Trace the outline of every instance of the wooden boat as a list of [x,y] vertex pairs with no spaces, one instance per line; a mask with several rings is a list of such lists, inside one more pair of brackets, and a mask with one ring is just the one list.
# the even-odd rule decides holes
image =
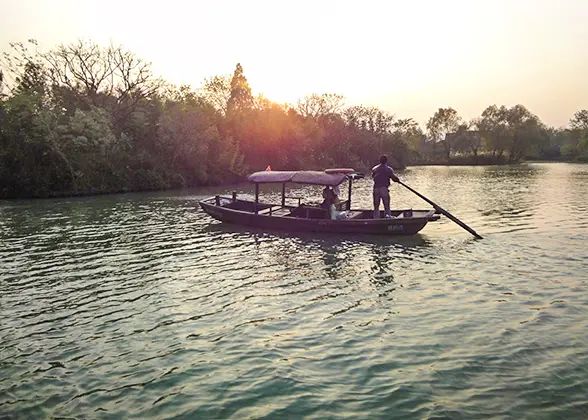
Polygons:
[[[434,209],[428,210],[399,209],[391,210],[391,218],[384,218],[384,212],[380,211],[380,218],[374,218],[374,211],[365,209],[353,209],[351,205],[352,185],[354,180],[364,177],[351,169],[344,168],[321,171],[262,171],[251,174],[247,179],[255,185],[255,201],[239,199],[234,191],[231,197],[217,195],[199,201],[201,208],[212,217],[223,222],[268,229],[346,234],[412,235],[416,234],[429,222],[438,220],[439,216]],[[346,200],[340,201],[337,205],[338,218],[334,219],[330,210],[314,205],[304,204],[299,197],[286,197],[286,187],[288,183],[337,187],[348,180],[348,195]],[[260,202],[260,184],[282,184],[281,204]],[[298,205],[286,205],[286,198],[298,198]]]

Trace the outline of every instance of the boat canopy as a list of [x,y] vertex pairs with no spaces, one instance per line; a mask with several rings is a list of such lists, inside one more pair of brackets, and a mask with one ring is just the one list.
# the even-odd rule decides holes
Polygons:
[[320,171],[260,171],[249,175],[248,180],[254,183],[284,183],[289,182],[293,183],[332,186],[337,186],[347,179],[347,174],[343,173],[328,173]]

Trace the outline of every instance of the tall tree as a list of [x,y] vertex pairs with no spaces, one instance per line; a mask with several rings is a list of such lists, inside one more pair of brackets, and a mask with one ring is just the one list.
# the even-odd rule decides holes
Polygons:
[[215,76],[204,80],[204,84],[200,91],[202,96],[218,110],[224,115],[227,113],[228,103],[231,96],[232,88],[231,79],[232,81],[231,75],[226,75],[222,76]]
[[576,112],[570,120],[570,128],[573,130],[588,130],[588,110],[584,109]]
[[580,110],[574,114],[570,121],[571,134],[576,144],[571,149],[572,153],[576,154],[576,158],[582,161],[588,161],[588,110]]
[[533,114],[525,107],[519,104],[512,107],[507,111],[506,118],[508,129],[509,148],[508,150],[510,162],[517,162],[525,156],[532,144],[541,142],[544,138],[541,124],[537,116]]
[[478,154],[483,142],[482,137],[478,131],[471,129],[477,127],[477,119],[469,122],[464,122],[459,126],[457,131],[452,135],[454,144],[455,150],[467,154],[474,154],[474,162],[477,163],[478,159]]
[[461,122],[461,118],[453,108],[449,107],[450,108],[439,108],[437,112],[429,120],[427,124],[427,129],[431,137],[434,142],[442,142],[444,148],[446,159],[448,160],[451,154],[453,146],[452,141],[452,137],[448,138],[446,134],[456,132]]
[[68,109],[77,106],[84,106],[88,110],[91,106],[109,108],[116,132],[120,134],[131,117],[143,101],[156,94],[163,85],[163,81],[153,75],[151,64],[143,60],[120,46],[110,46],[105,48],[90,42],[79,41],[75,44],[61,45],[42,56],[48,68],[49,75],[52,85],[56,87],[56,95],[63,98],[62,105],[72,113],[75,109]]
[[488,149],[492,151],[492,155],[499,160],[507,147],[508,139],[508,128],[507,117],[508,111],[506,107],[504,106],[499,107],[495,105],[491,105],[484,110],[478,123],[478,129],[486,140]]
[[230,95],[227,104],[227,115],[232,116],[237,113],[241,113],[252,108],[254,101],[247,79],[244,75],[242,66],[239,62],[236,66],[230,85]]
[[299,100],[296,107],[297,112],[304,117],[312,117],[316,118],[333,114],[339,114],[343,108],[344,102],[344,98],[342,95],[330,93],[326,93],[321,95],[313,94],[309,96],[305,96],[302,100]]

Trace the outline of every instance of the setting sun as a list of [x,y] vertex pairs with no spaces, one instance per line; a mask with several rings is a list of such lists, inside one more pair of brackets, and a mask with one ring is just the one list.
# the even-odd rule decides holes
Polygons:
[[[466,118],[476,116],[488,103],[525,104],[550,124],[564,125],[574,111],[586,105],[588,62],[583,41],[588,38],[588,27],[584,24],[588,11],[588,3],[581,1],[523,1],[513,2],[427,1],[411,3],[401,1],[331,2],[309,2],[284,3],[265,1],[242,2],[222,1],[211,3],[168,1],[165,6],[129,1],[29,1],[5,3],[0,26],[0,48],[7,49],[8,42],[36,38],[45,49],[81,38],[104,44],[120,44],[152,63],[156,72],[173,83],[200,86],[204,78],[231,73],[236,63],[241,62],[254,93],[279,103],[292,102],[311,93],[337,93],[345,96],[348,103],[380,106],[402,117],[412,116],[423,124],[437,107],[452,105]],[[24,24],[13,18],[25,14],[29,17]]]

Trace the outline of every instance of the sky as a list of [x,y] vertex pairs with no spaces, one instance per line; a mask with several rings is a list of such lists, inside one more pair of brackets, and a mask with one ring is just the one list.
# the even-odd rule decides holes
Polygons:
[[81,39],[104,45],[121,45],[152,64],[155,73],[173,84],[189,84],[196,90],[208,77],[231,74],[240,62],[253,92],[279,103],[292,103],[311,93],[337,93],[345,96],[347,105],[376,106],[401,118],[413,118],[423,126],[439,107],[453,107],[466,120],[479,116],[488,105],[524,105],[550,126],[565,126],[576,111],[588,108],[588,0],[435,0],[341,1],[175,0],[0,0],[0,51],[9,51],[9,42],[36,39],[42,52]]

